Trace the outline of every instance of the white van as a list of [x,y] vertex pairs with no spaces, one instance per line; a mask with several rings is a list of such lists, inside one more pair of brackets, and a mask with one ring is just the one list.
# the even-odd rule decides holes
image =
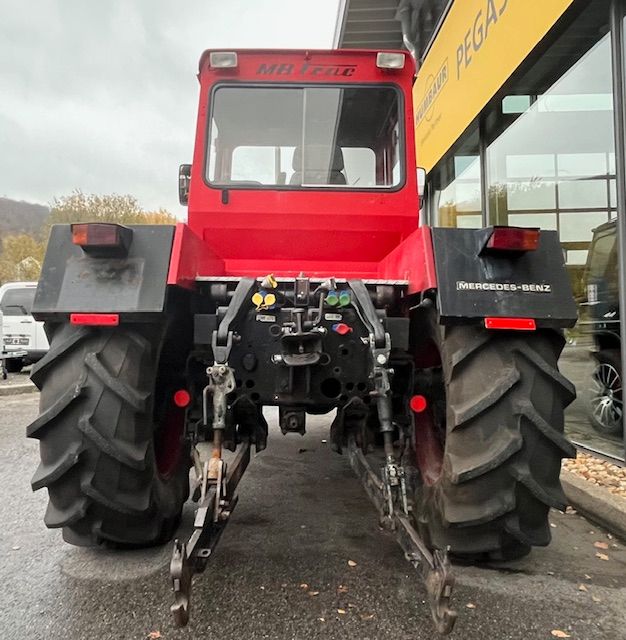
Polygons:
[[[37,282],[12,282],[0,286],[0,308],[3,318],[2,322],[4,347],[7,353],[6,367],[9,372],[19,372],[23,366],[31,364],[42,358],[49,349],[49,345],[41,322],[36,322],[32,316],[31,311],[37,286]],[[10,357],[14,351],[16,357]]]

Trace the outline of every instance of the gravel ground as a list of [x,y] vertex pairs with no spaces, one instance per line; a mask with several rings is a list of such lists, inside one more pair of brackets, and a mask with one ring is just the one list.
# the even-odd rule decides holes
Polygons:
[[626,498],[626,468],[621,467],[606,461],[601,460],[585,453],[579,452],[576,459],[564,461],[563,467],[568,470],[582,477],[593,484],[606,488],[612,494]]

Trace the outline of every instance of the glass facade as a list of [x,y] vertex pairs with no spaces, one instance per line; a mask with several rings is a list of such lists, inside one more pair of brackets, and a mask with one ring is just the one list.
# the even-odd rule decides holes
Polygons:
[[474,228],[482,226],[482,220],[483,202],[481,184],[481,160],[479,150],[479,135],[478,130],[476,126],[469,135],[465,136],[461,144],[441,162],[431,176],[437,220],[439,225],[466,228]]
[[620,314],[618,266],[620,258],[616,219],[618,214],[613,58],[611,19],[612,0],[577,1],[538,48],[521,66],[429,176],[429,215],[433,225],[475,227],[490,224],[539,227],[558,231],[574,293],[579,307],[579,323],[566,334],[567,342],[560,365],[564,374],[576,384],[578,397],[568,410],[566,429],[570,438],[583,447],[611,457],[624,459],[624,432],[622,416]]

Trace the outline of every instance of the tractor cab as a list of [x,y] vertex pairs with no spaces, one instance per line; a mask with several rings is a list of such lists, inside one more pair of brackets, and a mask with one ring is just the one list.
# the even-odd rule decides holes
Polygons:
[[343,271],[376,272],[377,263],[418,227],[419,206],[412,132],[410,97],[414,73],[414,62],[406,52],[314,51],[242,51],[234,52],[206,51],[199,62],[200,104],[193,168],[182,167],[183,202],[187,200],[185,175],[191,175],[188,199],[190,228],[224,261],[225,275],[272,272],[284,275],[303,270],[315,274],[334,273],[340,263]]

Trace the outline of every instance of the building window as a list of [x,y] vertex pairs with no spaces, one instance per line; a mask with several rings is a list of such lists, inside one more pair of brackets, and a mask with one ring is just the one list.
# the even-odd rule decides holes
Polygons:
[[610,35],[606,32],[593,46],[570,65],[566,59],[560,60],[559,77],[541,93],[515,95],[515,88],[502,100],[499,118],[490,113],[491,127],[497,130],[503,128],[487,148],[487,167],[490,223],[538,226],[559,231],[573,283],[578,288],[595,228],[616,216],[614,142],[612,100]]
[[465,136],[455,150],[441,161],[431,174],[433,199],[432,206],[434,217],[434,223],[438,226],[469,228],[479,228],[483,226],[482,217],[481,168],[478,128],[476,127]]

